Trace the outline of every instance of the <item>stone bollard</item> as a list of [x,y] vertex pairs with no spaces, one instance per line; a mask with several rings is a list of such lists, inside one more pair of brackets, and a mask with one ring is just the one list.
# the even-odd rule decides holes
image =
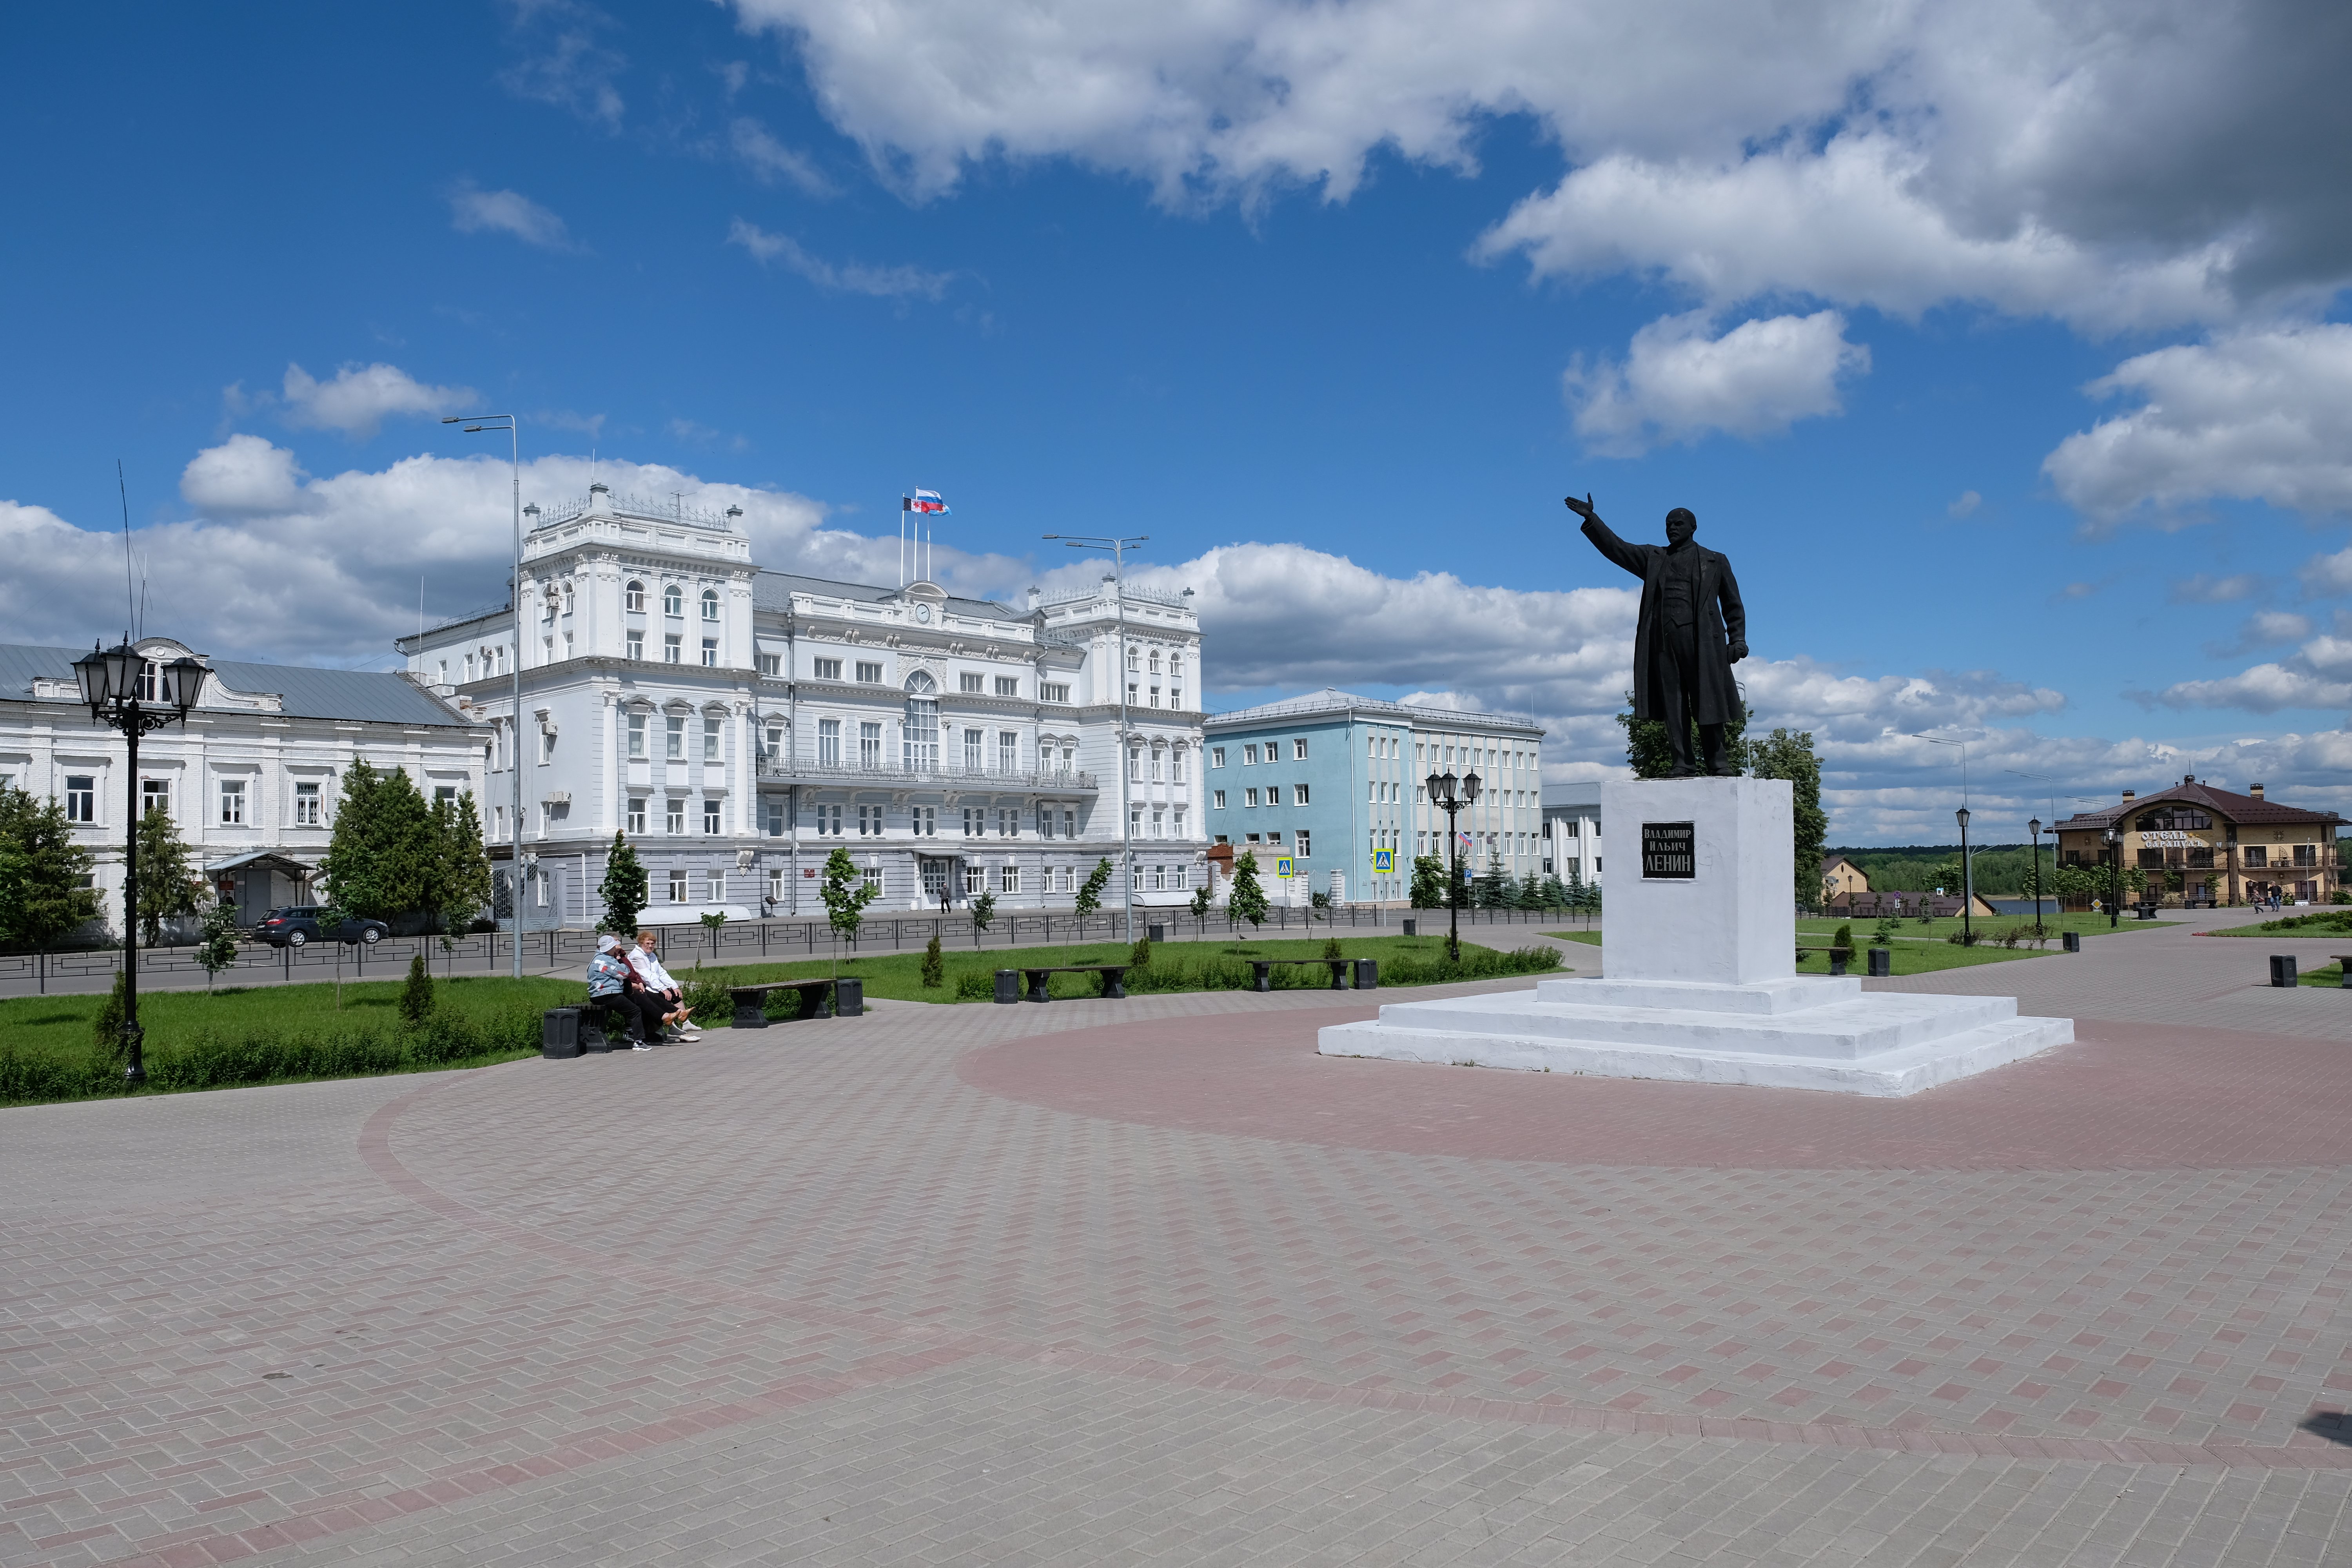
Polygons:
[[994,972],[994,1001],[999,1004],[1016,1005],[1020,1002],[1020,977],[1017,970],[999,969]]

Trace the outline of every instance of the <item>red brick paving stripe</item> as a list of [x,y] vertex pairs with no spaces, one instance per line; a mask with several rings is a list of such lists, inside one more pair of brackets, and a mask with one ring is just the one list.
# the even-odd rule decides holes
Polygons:
[[2338,1042],[2148,1024],[2077,1020],[2077,1041],[2020,1063],[1897,1100],[1810,1091],[1522,1072],[1317,1056],[1316,1028],[1372,1015],[1360,1005],[1320,1010],[1146,1021],[1006,1040],[971,1049],[957,1059],[958,1075],[973,1089],[1072,1115],[1192,1131],[1388,1152],[1606,1166],[1730,1169],[2067,1170],[2334,1167],[2352,1163],[2352,1049]]

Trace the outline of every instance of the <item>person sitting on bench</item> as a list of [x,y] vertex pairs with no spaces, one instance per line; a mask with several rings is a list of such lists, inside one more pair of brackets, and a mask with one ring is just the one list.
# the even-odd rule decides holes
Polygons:
[[659,1022],[677,1028],[676,1039],[691,1042],[701,1037],[693,1031],[689,1017],[691,1009],[683,1003],[683,989],[659,960],[656,952],[658,937],[652,930],[640,930],[636,946],[625,955],[647,994],[664,1005]]
[[620,1013],[626,1020],[625,1031],[635,1050],[651,1050],[650,1039],[658,1037],[665,1005],[659,998],[649,995],[625,956],[625,944],[616,936],[607,933],[598,937],[598,950],[589,966],[588,979],[591,1005]]

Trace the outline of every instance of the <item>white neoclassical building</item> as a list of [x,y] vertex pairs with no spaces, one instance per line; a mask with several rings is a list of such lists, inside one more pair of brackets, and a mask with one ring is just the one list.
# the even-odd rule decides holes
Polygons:
[[[1206,875],[1200,795],[1200,633],[1188,600],[1132,586],[1040,597],[1020,608],[954,596],[928,581],[890,587],[821,580],[759,567],[735,510],[719,514],[615,496],[599,484],[584,499],[545,513],[527,508],[519,657],[509,608],[457,619],[397,642],[412,677],[490,731],[484,824],[497,859],[511,837],[514,772],[521,773],[526,918],[579,924],[602,917],[596,891],[615,832],[625,833],[652,877],[651,921],[684,921],[702,912],[815,914],[819,867],[840,847],[882,892],[873,910],[959,907],[985,891],[1003,909],[1066,907],[1094,865],[1131,845],[1138,901],[1179,905]],[[518,727],[510,661],[520,657],[523,689]]]
[[[188,721],[149,732],[141,742],[138,778],[126,778],[127,749],[120,732],[94,722],[79,695],[71,648],[0,645],[0,782],[62,803],[79,842],[92,852],[108,928],[120,931],[122,852],[134,787],[140,810],[167,810],[205,868],[248,924],[274,905],[303,900],[330,837],[335,806],[347,770],[362,758],[379,770],[403,768],[427,799],[482,792],[488,729],[404,675],[198,658],[211,670]],[[194,651],[166,637],[138,639],[150,668]]]

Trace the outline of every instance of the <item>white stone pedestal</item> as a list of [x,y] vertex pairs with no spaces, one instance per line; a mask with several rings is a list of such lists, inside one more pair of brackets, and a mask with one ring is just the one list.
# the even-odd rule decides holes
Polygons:
[[1791,789],[1786,782],[1741,778],[1625,782],[1603,785],[1604,978],[1543,980],[1532,992],[1383,1005],[1379,1019],[1320,1030],[1321,1053],[1612,1076],[1800,1088],[1897,1097],[2001,1065],[2073,1039],[2072,1020],[2018,1016],[2014,998],[1864,993],[1856,977],[1796,976]]

